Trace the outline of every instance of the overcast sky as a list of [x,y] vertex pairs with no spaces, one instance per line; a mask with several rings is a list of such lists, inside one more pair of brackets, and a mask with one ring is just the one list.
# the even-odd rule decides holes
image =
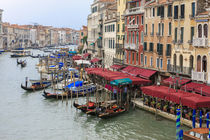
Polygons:
[[92,0],[0,0],[0,9],[4,9],[3,16],[3,22],[7,22],[21,24],[30,24],[37,23],[43,25],[51,25],[57,27],[68,27],[76,29],[80,29],[82,25],[87,25],[87,17],[90,12],[90,4],[94,1]]

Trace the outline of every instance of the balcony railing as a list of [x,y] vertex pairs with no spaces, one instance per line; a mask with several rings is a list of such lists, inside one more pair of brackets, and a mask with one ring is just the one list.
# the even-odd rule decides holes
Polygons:
[[142,7],[136,7],[134,8],[128,9],[125,11],[125,15],[129,15],[140,14],[144,13],[144,8]]
[[139,25],[135,24],[136,25],[127,25],[127,27],[128,29],[132,29],[139,28]]
[[206,75],[208,74],[204,72],[200,72],[194,71],[192,69],[192,80],[204,82],[207,82],[208,80],[208,76],[210,75]]
[[117,58],[113,58],[113,63],[116,64],[124,64],[124,60],[122,60]]
[[138,46],[137,45],[132,43],[130,44],[125,43],[124,47],[125,49],[134,50],[138,50]]
[[168,72],[170,72],[182,74],[187,75],[191,75],[192,69],[194,68],[187,67],[183,67],[172,65],[168,65],[167,68]]
[[209,42],[208,38],[194,38],[193,41],[193,46],[202,47],[208,47],[209,46]]

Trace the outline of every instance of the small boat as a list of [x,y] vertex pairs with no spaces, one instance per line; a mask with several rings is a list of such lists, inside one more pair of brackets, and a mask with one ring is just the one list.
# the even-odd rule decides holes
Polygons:
[[21,65],[22,69],[24,66],[25,68],[27,64],[26,61],[22,61]]
[[209,128],[195,128],[190,130],[185,132],[184,131],[183,138],[185,140],[209,140],[208,136],[209,132]]
[[25,86],[24,87],[21,83],[21,88],[27,91],[33,91],[42,90],[47,88],[52,85],[50,84],[52,83],[44,84],[37,83],[35,84],[31,84],[33,85],[29,87]]
[[70,94],[72,92],[74,94],[80,93],[78,94],[83,93],[91,93],[95,91],[96,91],[96,86],[93,84],[87,84],[89,85],[84,85],[80,87],[72,87],[69,89],[65,89],[68,90],[69,90]]
[[20,62],[17,58],[17,65],[23,64],[21,63],[24,61],[20,60]]
[[98,113],[98,117],[101,118],[105,119],[117,116],[127,111],[126,110],[124,107],[118,107],[117,105],[113,105],[112,108],[109,108],[109,107],[103,111],[102,111]]
[[[47,99],[63,99],[61,98],[65,99],[67,97],[67,93],[55,94],[57,93],[51,93],[44,91],[43,97],[45,97]],[[86,93],[80,93],[79,92],[78,97],[81,97],[86,96]],[[77,94],[72,94],[72,98],[76,98],[77,96]],[[70,100],[71,96],[71,93],[68,92],[68,97]]]
[[25,57],[30,56],[30,51],[22,50],[12,50],[12,54],[13,53],[11,56],[12,58]]
[[85,113],[91,110],[94,110],[96,108],[96,104],[93,102],[89,101],[88,104],[87,106],[87,104],[83,105],[79,105],[79,104],[74,102],[74,104],[73,104],[75,108],[79,109],[80,110]]

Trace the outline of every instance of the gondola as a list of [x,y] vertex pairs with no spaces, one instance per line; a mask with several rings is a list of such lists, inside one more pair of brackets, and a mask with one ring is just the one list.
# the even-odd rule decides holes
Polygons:
[[[49,93],[45,91],[44,92],[43,97],[45,97],[47,99],[63,99],[61,98],[65,99],[67,97],[66,94],[61,94]],[[80,93],[79,92],[78,97],[81,97],[86,96],[86,93]],[[72,98],[76,98],[77,96],[77,94],[72,94]],[[68,98],[71,98],[71,93],[69,93],[68,96]]]
[[25,68],[27,64],[26,61],[23,61],[21,64],[22,69],[24,66]]
[[98,117],[104,119],[111,118],[119,115],[127,111],[126,110],[124,107],[118,107],[114,108],[110,108],[112,109],[108,108],[104,111],[102,111],[98,113]]
[[43,85],[38,84],[34,84],[31,86],[30,87],[24,86],[21,84],[21,88],[27,91],[33,91],[42,90],[47,88],[52,85],[49,83],[47,84],[41,84]]
[[20,60],[20,62],[17,58],[17,65],[23,64],[21,63],[24,61]]
[[74,104],[73,104],[75,108],[79,109],[80,110],[85,113],[91,110],[94,110],[96,107],[94,102],[89,101],[88,106],[86,105],[88,104],[83,105],[79,105],[79,104],[74,102]]

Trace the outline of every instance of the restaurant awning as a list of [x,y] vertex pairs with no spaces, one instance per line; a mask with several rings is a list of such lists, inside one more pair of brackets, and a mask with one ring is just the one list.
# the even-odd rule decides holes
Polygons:
[[149,96],[160,98],[166,100],[173,102],[177,104],[181,104],[180,103],[184,106],[185,106],[189,107],[193,109],[204,108],[210,108],[210,97],[202,96],[197,94],[186,92],[181,91],[179,90],[176,92],[175,90],[165,86],[148,86],[146,87],[141,87],[143,93]]
[[91,60],[91,63],[96,63],[100,61],[100,59],[96,58],[95,58]]
[[76,55],[71,58],[74,60],[81,60],[83,58],[80,56]]
[[131,71],[135,69],[137,69],[137,67],[129,66],[128,66],[122,70],[120,71],[124,73],[129,73]]
[[193,109],[204,108],[210,108],[210,97],[205,97],[200,95],[194,94],[193,96],[181,98],[182,105],[187,106]]
[[122,69],[124,66],[120,65],[112,65],[110,68],[118,70]]
[[163,81],[164,84],[168,85],[172,85],[176,84],[176,83],[178,79],[178,84],[181,85],[183,85],[188,83],[192,80],[183,78],[177,77],[174,78],[170,77],[164,80]]
[[194,91],[197,93],[210,97],[210,86],[204,85],[205,86],[196,87]]
[[128,78],[123,78],[125,79],[121,79],[115,80],[110,82],[110,84],[115,86],[126,85],[132,84],[132,80]]
[[185,85],[184,85],[180,88],[183,90],[185,90],[189,92],[195,91],[196,88],[200,88],[205,86],[207,85],[203,84],[191,82],[192,83],[189,83]]
[[83,56],[84,60],[85,59],[91,55],[90,53],[85,53]]

